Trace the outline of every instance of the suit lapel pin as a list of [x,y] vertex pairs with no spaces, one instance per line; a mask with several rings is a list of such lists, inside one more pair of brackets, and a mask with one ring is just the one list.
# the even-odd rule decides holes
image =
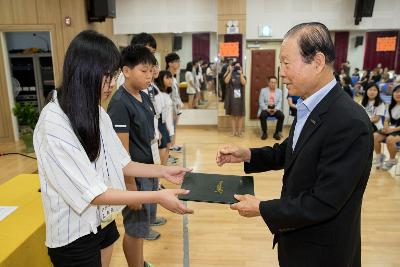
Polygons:
[[316,121],[312,119],[310,119],[311,123],[313,123],[315,126],[316,122]]

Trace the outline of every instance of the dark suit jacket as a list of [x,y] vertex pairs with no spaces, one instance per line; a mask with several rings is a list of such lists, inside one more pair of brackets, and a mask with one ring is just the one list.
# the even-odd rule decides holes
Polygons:
[[372,162],[373,150],[373,138],[370,120],[362,107],[354,102],[337,84],[321,101],[310,114],[300,135],[294,151],[292,153],[292,142],[295,123],[293,123],[289,136],[283,143],[268,147],[251,149],[251,162],[244,165],[245,172],[250,173],[284,169],[283,184],[280,199],[262,201],[259,206],[262,217],[274,236],[274,245],[278,242],[278,254],[280,265],[294,267],[309,266],[328,267],[361,266],[360,219],[362,200],[369,176]]

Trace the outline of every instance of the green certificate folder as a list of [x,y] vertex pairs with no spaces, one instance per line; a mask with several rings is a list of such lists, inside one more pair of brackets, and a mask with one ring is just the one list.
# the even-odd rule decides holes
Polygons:
[[190,190],[190,193],[186,195],[179,195],[180,200],[188,201],[209,202],[214,203],[231,204],[239,202],[234,198],[234,194],[244,195],[245,194],[249,194],[254,195],[254,184],[252,176],[246,176],[224,175],[216,174],[194,173],[187,173],[182,184],[181,188]]

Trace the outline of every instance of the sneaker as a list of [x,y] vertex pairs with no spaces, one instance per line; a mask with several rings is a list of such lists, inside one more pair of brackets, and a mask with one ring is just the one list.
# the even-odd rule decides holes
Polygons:
[[181,153],[183,149],[181,146],[174,145],[170,150],[171,151]]
[[161,190],[166,189],[164,185],[161,183],[159,183],[158,191],[159,190]]
[[261,140],[266,140],[268,137],[267,133],[263,132],[262,137],[261,135]]
[[167,220],[166,218],[162,217],[156,217],[155,221],[152,223],[150,223],[150,226],[160,226],[166,224]]
[[277,131],[273,136],[273,138],[277,140],[281,140],[281,136]]
[[383,163],[382,170],[387,171],[391,169],[391,168],[397,164],[397,160],[395,159],[391,159],[387,160],[384,164]]
[[386,156],[383,154],[381,154],[379,158],[378,160],[377,158],[376,169],[382,169],[384,165],[384,163]]
[[156,231],[151,228],[150,229],[150,230],[147,236],[148,237],[143,238],[146,240],[151,241],[155,240],[159,238],[161,234],[160,233]]
[[173,155],[168,155],[168,160],[179,161],[179,158],[175,157],[171,156]]
[[155,266],[150,263],[145,261],[144,263],[144,267],[153,267]]
[[168,158],[167,163],[167,165],[173,165],[173,166],[178,164],[179,163],[175,160],[171,158]]

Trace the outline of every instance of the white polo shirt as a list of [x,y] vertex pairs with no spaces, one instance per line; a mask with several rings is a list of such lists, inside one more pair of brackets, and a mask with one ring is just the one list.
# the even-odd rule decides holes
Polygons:
[[93,199],[110,188],[125,190],[124,176],[122,168],[130,162],[130,157],[117,136],[107,113],[100,107],[100,119],[101,145],[99,157],[94,162],[90,161],[83,147],[72,129],[68,118],[61,108],[54,92],[53,101],[46,105],[42,111],[34,132],[34,148],[37,156],[42,198],[45,215],[46,229],[46,246],[52,248],[64,246],[83,236],[93,233],[97,233],[97,228],[101,222],[101,214],[110,209],[114,212],[121,210],[124,206],[96,206],[90,204]]

